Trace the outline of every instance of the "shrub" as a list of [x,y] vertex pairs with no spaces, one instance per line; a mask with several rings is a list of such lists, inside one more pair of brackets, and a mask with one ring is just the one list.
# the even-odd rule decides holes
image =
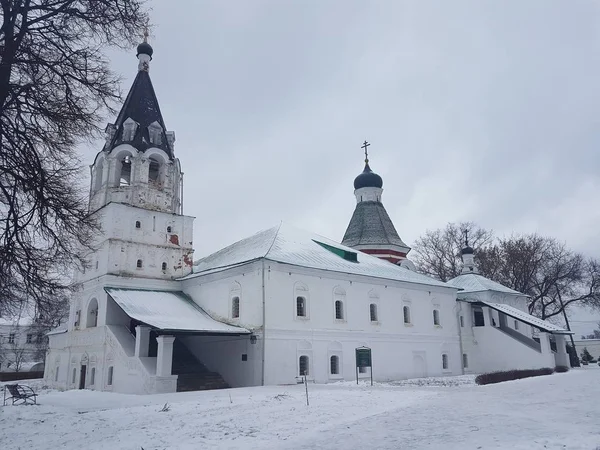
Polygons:
[[480,385],[484,385],[525,378],[551,374],[555,372],[553,368],[542,368],[540,369],[516,370],[494,372],[478,375],[475,380],[476,384]]
[[555,367],[555,372],[560,373],[564,373],[569,371],[570,369],[569,367],[560,365]]

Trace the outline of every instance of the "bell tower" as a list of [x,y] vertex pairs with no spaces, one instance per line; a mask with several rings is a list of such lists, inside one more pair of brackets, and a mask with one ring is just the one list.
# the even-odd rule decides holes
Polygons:
[[97,250],[89,256],[91,268],[81,275],[84,280],[103,275],[115,275],[142,278],[172,279],[187,275],[191,271],[192,255],[193,217],[183,216],[183,176],[180,163],[174,154],[175,133],[166,127],[150,77],[149,71],[154,51],[148,42],[146,33],[143,41],[137,48],[138,72],[115,122],[107,124],[105,144],[92,163],[89,205],[90,213],[97,214],[102,230],[95,244]]

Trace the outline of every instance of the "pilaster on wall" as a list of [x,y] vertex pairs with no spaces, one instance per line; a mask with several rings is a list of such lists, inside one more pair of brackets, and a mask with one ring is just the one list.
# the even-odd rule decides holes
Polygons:
[[156,375],[159,377],[166,377],[171,375],[173,355],[173,345],[175,338],[175,336],[162,335],[157,337],[158,346],[157,357],[157,362]]

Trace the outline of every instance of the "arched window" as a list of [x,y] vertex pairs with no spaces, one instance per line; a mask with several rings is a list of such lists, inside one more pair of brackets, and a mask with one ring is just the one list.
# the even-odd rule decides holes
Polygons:
[[141,223],[140,221],[136,221],[135,223],[135,227],[136,229],[140,229],[141,227]]
[[338,320],[343,320],[344,318],[343,302],[340,300],[336,300],[335,303],[335,318]]
[[73,368],[72,375],[72,383],[75,384],[76,380],[76,372],[77,374],[76,368]]
[[300,376],[305,375],[309,375],[309,357],[305,355],[299,357],[299,374]]
[[440,324],[439,310],[435,309],[433,311],[433,321],[434,325],[439,326]]
[[410,307],[408,306],[404,306],[403,309],[403,315],[404,323],[406,324],[410,324],[411,322]]
[[56,368],[55,378],[55,382],[58,382],[59,375],[59,371],[60,367],[58,365]]
[[136,265],[137,268],[141,268],[143,267],[143,263],[141,259],[138,259]]
[[306,317],[306,300],[304,297],[298,296],[296,299],[296,313],[297,317]]
[[232,318],[239,318],[240,312],[240,300],[238,296],[232,298]]
[[87,310],[86,328],[97,327],[98,311],[98,301],[94,298],[90,300]]
[[160,164],[157,160],[152,157],[151,156],[149,165],[148,182],[151,183],[156,183],[160,182]]
[[113,366],[110,366],[108,369],[108,374],[107,385],[109,385],[109,386],[113,384],[113,373],[114,371]]
[[95,383],[95,368],[94,366],[91,370],[90,383],[90,384],[92,387]]
[[102,187],[103,177],[103,159],[100,159],[96,165],[94,179],[94,190],[98,190]]
[[377,309],[377,305],[373,303],[371,303],[369,308],[370,312],[370,318],[371,322],[377,322],[378,320]]
[[166,271],[167,269],[167,263],[165,262],[163,262],[161,266],[162,270],[162,271]]
[[171,233],[172,232],[172,228],[171,226],[167,226],[167,233]]
[[445,370],[449,369],[448,368],[448,358],[447,354],[442,354],[442,368]]
[[330,357],[330,374],[335,375],[339,374],[339,356],[335,355],[334,355]]
[[468,356],[467,354],[463,354],[462,356],[463,360],[463,368],[468,368]]
[[119,181],[119,186],[129,186],[131,183],[132,164],[130,155],[126,155],[121,161],[121,171]]

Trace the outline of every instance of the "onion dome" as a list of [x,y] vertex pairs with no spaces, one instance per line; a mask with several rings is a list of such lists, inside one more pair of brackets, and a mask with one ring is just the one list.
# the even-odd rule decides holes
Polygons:
[[383,184],[383,181],[381,177],[370,169],[368,162],[366,162],[365,167],[362,173],[355,178],[354,182],[354,186],[355,190],[358,189],[368,187],[382,188]]
[[470,255],[474,254],[474,249],[468,245],[462,249],[461,252],[462,255]]
[[140,54],[144,54],[148,55],[152,60],[153,50],[152,46],[146,42],[141,42],[137,47],[137,55],[135,56],[139,56]]

